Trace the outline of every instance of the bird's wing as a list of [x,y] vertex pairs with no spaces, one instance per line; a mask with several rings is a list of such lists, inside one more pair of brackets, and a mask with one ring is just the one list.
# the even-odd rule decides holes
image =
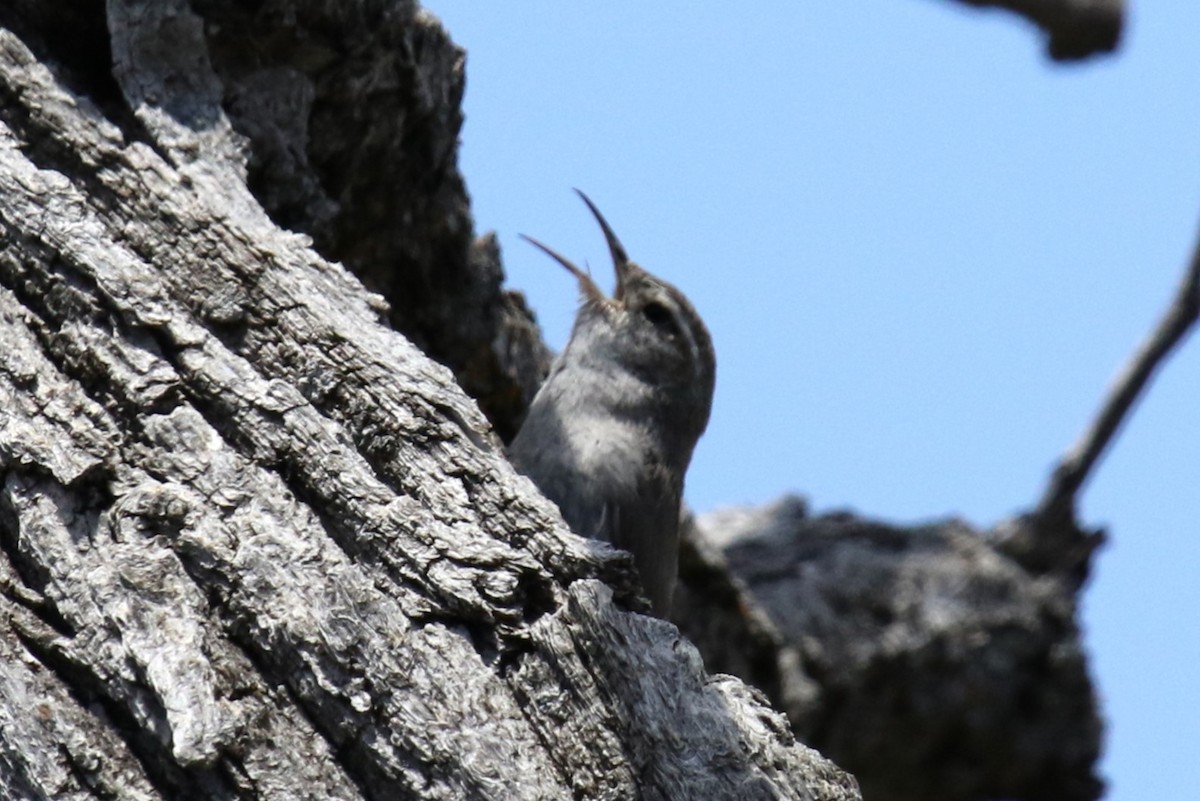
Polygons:
[[682,488],[665,468],[657,466],[644,471],[633,493],[629,496],[607,500],[600,518],[601,530],[596,536],[632,553],[645,593],[652,603],[655,614],[665,616],[669,611],[677,574],[678,528]]

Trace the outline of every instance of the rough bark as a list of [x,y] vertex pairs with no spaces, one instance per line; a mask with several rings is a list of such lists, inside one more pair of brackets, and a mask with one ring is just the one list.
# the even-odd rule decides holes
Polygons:
[[[1003,536],[976,531],[957,520],[905,529],[845,514],[810,516],[799,499],[785,499],[769,508],[724,511],[702,517],[691,536],[727,564],[741,594],[736,603],[722,604],[709,593],[705,607],[695,608],[696,592],[681,594],[680,627],[703,650],[709,669],[729,669],[758,682],[789,717],[799,737],[856,774],[868,799],[1095,799],[1104,788],[1095,773],[1103,729],[1076,618],[1077,571],[1036,573],[1005,552]],[[725,624],[726,630],[765,632],[753,650],[733,639],[733,649],[756,656],[749,672],[727,644],[732,638],[704,636],[713,619],[737,620],[737,609],[751,618],[749,625]],[[1100,535],[1078,532],[1078,543],[1094,548]]]
[[[783,717],[736,679],[706,674],[697,651],[671,625],[642,615],[627,557],[569,534],[552,507],[508,467],[483,416],[446,369],[380,322],[388,307],[328,257],[362,260],[414,294],[392,317],[447,361],[483,354],[485,376],[523,387],[512,365],[536,366],[538,347],[514,345],[530,327],[490,282],[453,285],[453,269],[487,273],[488,247],[475,248],[452,159],[457,96],[435,91],[461,84],[461,55],[412,3],[244,3],[114,0],[108,4],[17,2],[0,13],[0,515],[0,797],[23,798],[858,798],[853,779],[795,740]],[[482,292],[494,313],[471,318]]]
[[[907,530],[843,516],[809,517],[798,503],[707,517],[686,538],[676,621],[704,658],[670,626],[626,611],[640,608],[626,558],[567,534],[553,510],[505,462],[478,409],[507,440],[546,370],[548,354],[519,295],[505,292],[495,239],[475,236],[456,156],[464,56],[414,2],[12,0],[0,15],[0,395],[0,796],[20,798],[740,797],[856,798],[850,779],[802,745],[733,673],[761,688],[804,740],[855,771],[872,799],[1093,798],[1100,724],[1075,622],[1076,598],[1098,538],[1072,522],[1017,520],[986,534],[955,523]],[[1121,18],[1119,2],[1001,3],[1044,25],[1059,55],[1112,47]]]

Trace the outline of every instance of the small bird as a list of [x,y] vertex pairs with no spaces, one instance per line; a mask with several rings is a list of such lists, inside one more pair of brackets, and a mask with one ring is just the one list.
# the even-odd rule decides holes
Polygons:
[[678,570],[678,531],[684,478],[695,444],[708,425],[715,380],[715,355],[708,329],[683,292],[633,263],[601,213],[584,193],[576,189],[605,234],[616,272],[616,291],[608,298],[587,273],[538,240],[521,236],[565,267],[579,282],[581,302],[568,343],[553,364],[508,452],[514,465],[555,502],[573,531],[630,551],[655,615],[665,617],[669,612]]

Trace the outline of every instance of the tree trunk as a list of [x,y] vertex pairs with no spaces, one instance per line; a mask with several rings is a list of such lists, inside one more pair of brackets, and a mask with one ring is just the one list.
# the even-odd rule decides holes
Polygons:
[[[440,192],[410,184],[421,170],[454,170],[419,158],[430,143],[390,140],[397,166],[361,163],[388,125],[419,126],[411,106],[383,123],[319,133],[335,116],[314,84],[352,85],[347,70],[364,69],[382,81],[339,99],[365,115],[388,79],[416,91],[448,80],[437,58],[457,55],[431,21],[407,3],[261,4],[242,28],[233,3],[115,0],[107,5],[19,3],[0,14],[0,410],[0,606],[0,796],[7,798],[857,798],[853,780],[795,740],[782,717],[736,679],[705,675],[698,652],[669,624],[641,615],[627,557],[569,534],[552,507],[509,467],[481,414],[449,372],[380,322],[386,306],[301,235],[280,229],[248,185],[325,223],[312,235],[362,259],[395,259],[410,233],[357,215],[367,173],[405,172],[408,204],[435,204]],[[237,132],[224,106],[241,104],[271,134],[310,149],[264,152],[244,118]],[[339,139],[363,146],[321,153],[343,185],[323,181],[315,150]],[[470,226],[445,236],[469,258]],[[424,219],[454,228],[444,209],[426,208]]]
[[0,798],[858,798],[854,780],[793,738],[797,735],[855,772],[873,800],[1094,799],[1101,726],[1075,620],[1077,594],[1098,538],[1064,519],[1049,531],[1019,520],[988,534],[955,523],[905,530],[843,516],[811,518],[798,503],[707,517],[687,529],[674,623],[646,618],[627,556],[570,534],[555,511],[501,454],[548,366],[548,353],[519,295],[506,292],[495,239],[476,237],[456,160],[464,58],[435,21],[406,0],[231,2],[227,0],[7,0],[0,13],[0,555]]

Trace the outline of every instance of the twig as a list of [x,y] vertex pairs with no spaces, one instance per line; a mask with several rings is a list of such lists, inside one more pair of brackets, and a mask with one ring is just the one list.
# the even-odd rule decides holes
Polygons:
[[1200,242],[1192,255],[1189,268],[1176,296],[1155,331],[1143,344],[1119,376],[1108,399],[1090,428],[1064,457],[1055,470],[1045,493],[1035,513],[1035,518],[1051,523],[1073,513],[1076,495],[1155,371],[1168,354],[1184,337],[1200,315]]

